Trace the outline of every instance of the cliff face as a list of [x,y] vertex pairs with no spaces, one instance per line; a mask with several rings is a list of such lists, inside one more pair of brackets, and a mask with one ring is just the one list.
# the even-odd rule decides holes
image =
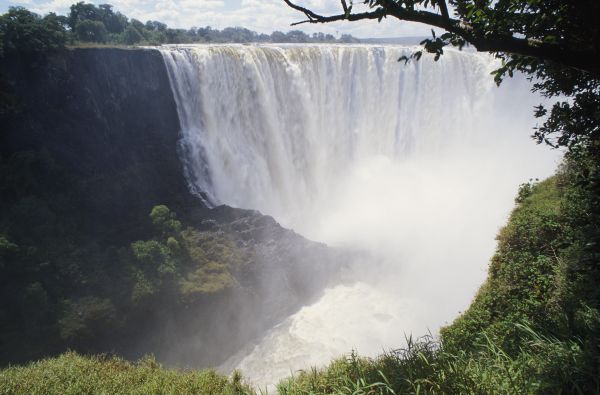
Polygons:
[[147,215],[152,206],[161,203],[177,208],[191,204],[200,205],[199,200],[192,199],[186,187],[177,153],[179,121],[162,57],[154,50],[94,49],[69,50],[52,55],[43,61],[32,62],[20,59],[4,59],[0,67],[8,79],[17,102],[18,111],[4,121],[1,152],[6,155],[12,152],[26,150],[42,150],[50,154],[56,163],[70,174],[86,181],[81,184],[86,227],[102,231],[106,226],[127,225]]
[[[0,76],[15,104],[15,111],[1,111],[0,152],[0,364],[22,362],[58,353],[70,348],[85,352],[115,352],[134,359],[150,352],[171,365],[205,366],[218,364],[316,295],[325,287],[341,262],[350,262],[350,256],[307,240],[257,212],[226,207],[207,208],[188,191],[177,152],[179,129],[177,111],[163,60],[158,50],[93,49],[67,50],[37,59],[0,58]],[[176,214],[182,228],[167,234],[153,225],[147,214],[158,204],[166,205]]]

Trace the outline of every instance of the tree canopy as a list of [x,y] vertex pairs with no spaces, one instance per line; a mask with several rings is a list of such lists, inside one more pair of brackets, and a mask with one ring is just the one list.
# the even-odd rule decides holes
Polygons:
[[349,35],[342,35],[338,40],[332,34],[315,33],[309,35],[299,30],[292,30],[287,33],[276,31],[271,34],[261,34],[242,27],[228,27],[221,30],[210,27],[192,27],[188,29],[171,28],[162,22],[151,20],[144,23],[114,10],[112,5],[108,4],[97,5],[81,1],[71,5],[68,15],[58,15],[51,13],[43,17],[22,7],[10,7],[7,13],[0,16],[0,57],[4,52],[42,54],[51,50],[62,48],[67,44],[75,45],[79,42],[124,45],[144,44],[149,45],[199,43],[240,43],[263,42],[299,43],[322,42],[358,42],[359,40]]
[[67,35],[61,24],[60,17],[53,13],[51,13],[42,18],[38,15],[29,11],[22,7],[11,7],[7,13],[0,16],[0,55],[13,52],[28,53],[40,51],[46,51],[62,47],[65,43],[67,39]]

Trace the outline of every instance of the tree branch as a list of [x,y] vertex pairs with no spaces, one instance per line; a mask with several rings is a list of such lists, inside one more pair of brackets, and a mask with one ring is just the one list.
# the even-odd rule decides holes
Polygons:
[[476,48],[480,52],[498,52],[538,58],[559,63],[566,66],[582,70],[600,77],[600,54],[593,50],[586,51],[576,50],[559,45],[505,35],[490,35],[482,36],[477,34],[472,27],[458,20],[445,16],[442,7],[447,4],[442,0],[438,4],[442,10],[442,14],[426,11],[409,9],[402,7],[392,0],[379,0],[381,6],[371,12],[355,13],[349,13],[327,16],[319,15],[308,9],[298,5],[289,0],[283,0],[287,5],[294,9],[303,13],[308,19],[294,24],[305,23],[326,23],[345,20],[352,21],[367,19],[380,19],[388,15],[392,16],[400,20],[422,23],[443,29],[461,37]]
[[446,19],[450,19],[448,10],[446,2],[446,0],[438,0],[438,5],[440,9],[442,16],[446,18]]
[[307,18],[307,20],[297,22],[290,24],[293,26],[304,23],[326,23],[343,20],[354,21],[366,19],[377,19],[384,16],[383,8],[379,8],[374,11],[354,14],[344,14],[329,16],[323,16],[315,13],[310,10],[292,3],[290,0],[284,0],[285,3],[292,8],[304,13]]
[[344,11],[344,14],[348,14],[348,7],[345,0],[341,0],[342,7]]

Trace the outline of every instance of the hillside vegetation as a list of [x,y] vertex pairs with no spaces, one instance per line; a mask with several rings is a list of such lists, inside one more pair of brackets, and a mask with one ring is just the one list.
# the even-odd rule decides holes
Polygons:
[[[0,204],[0,211],[3,215],[0,225],[0,269],[3,301],[0,305],[1,364],[38,358],[69,347],[90,352],[101,352],[116,346],[123,348],[114,338],[124,338],[139,336],[157,326],[156,321],[164,320],[179,311],[194,308],[225,294],[238,284],[236,279],[253,259],[253,252],[248,248],[238,246],[230,235],[208,230],[200,231],[189,226],[184,226],[165,205],[154,206],[144,227],[151,237],[130,242],[95,244],[89,235],[77,233],[78,227],[69,222],[72,218],[55,207],[65,202],[59,198],[40,200],[27,196],[16,200],[13,204]],[[49,219],[42,224],[31,227],[30,214]],[[54,223],[65,226],[51,231],[47,226]],[[0,168],[0,179],[10,176]]]

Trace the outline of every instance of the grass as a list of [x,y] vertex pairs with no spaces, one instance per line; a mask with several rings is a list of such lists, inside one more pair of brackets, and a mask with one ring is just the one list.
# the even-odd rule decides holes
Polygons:
[[[584,351],[581,344],[574,340],[563,341],[537,333],[529,327],[516,324],[517,329],[527,345],[514,357],[488,338],[478,348],[477,352],[449,352],[442,344],[430,336],[415,340],[408,338],[406,347],[385,353],[374,359],[360,357],[354,353],[332,361],[330,365],[322,369],[313,368],[283,380],[276,386],[279,395],[320,395],[331,394],[374,395],[407,394],[523,394],[569,393],[583,394],[600,392],[599,377],[589,377],[585,380],[573,380],[583,375],[581,368]],[[229,378],[212,370],[194,371],[164,369],[151,356],[132,363],[116,357],[100,356],[86,357],[70,351],[56,358],[46,359],[23,366],[12,366],[0,372],[0,394],[161,394],[268,395],[245,384],[240,372],[234,372]]]
[[240,395],[253,393],[251,389],[241,381],[241,376],[235,372],[231,378],[218,374],[214,370],[192,371],[166,370],[151,357],[146,357],[135,364],[116,357],[100,356],[85,357],[70,351],[55,358],[41,360],[25,366],[14,366],[0,371],[0,394],[160,394]]
[[[573,341],[561,341],[538,334],[529,327],[517,325],[529,344],[513,357],[488,338],[475,353],[448,351],[430,336],[414,341],[409,338],[407,347],[383,354],[374,359],[362,358],[352,354],[348,357],[335,360],[327,368],[307,370],[280,382],[277,389],[280,395],[374,394],[493,394],[598,393],[600,389],[598,378],[588,377],[588,381],[573,380],[580,372],[580,358],[583,353],[581,345]],[[589,380],[595,381],[591,386]]]

